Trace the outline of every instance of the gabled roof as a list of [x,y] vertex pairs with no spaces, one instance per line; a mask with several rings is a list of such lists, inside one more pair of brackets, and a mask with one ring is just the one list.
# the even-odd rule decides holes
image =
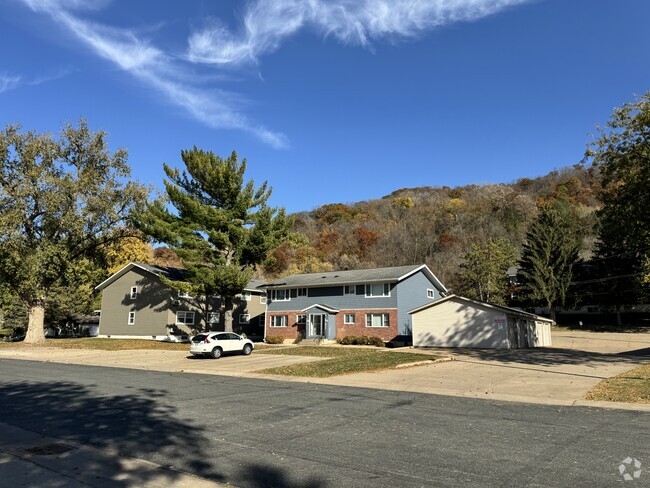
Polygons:
[[426,309],[437,306],[448,301],[461,301],[481,307],[499,311],[509,314],[541,321],[553,323],[551,319],[527,312],[518,309],[471,299],[457,295],[452,294],[439,300],[427,304],[410,311],[409,314],[413,314]]
[[340,311],[339,310],[329,306],[322,304],[314,304],[301,310],[301,312],[305,312],[313,308],[319,308],[328,312],[333,313],[337,313]]
[[352,284],[359,284],[377,282],[383,283],[390,282],[399,282],[420,271],[424,272],[440,291],[447,292],[444,286],[425,264],[420,265],[412,265],[406,266],[351,270],[338,271],[292,275],[269,283],[265,283],[261,288],[281,288],[325,286]]
[[[95,289],[101,290],[103,289],[130,271],[135,268],[143,270],[156,276],[163,276],[172,281],[183,281],[187,275],[186,269],[171,267],[159,266],[132,262],[123,267],[104,281],[95,287]],[[258,288],[263,282],[259,280],[250,280],[246,286],[245,291],[261,292]]]

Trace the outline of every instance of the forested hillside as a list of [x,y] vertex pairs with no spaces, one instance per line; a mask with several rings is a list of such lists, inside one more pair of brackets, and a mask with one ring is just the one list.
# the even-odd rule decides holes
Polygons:
[[311,211],[296,214],[294,231],[306,237],[286,243],[275,250],[264,271],[269,277],[302,272],[426,263],[448,287],[457,290],[463,286],[461,266],[472,249],[494,242],[513,246],[508,265],[513,267],[520,257],[527,231],[541,208],[557,201],[566,202],[582,232],[581,256],[588,259],[595,248],[595,212],[599,206],[598,192],[601,186],[599,175],[593,168],[575,165],[535,178],[524,178],[508,184],[470,185],[455,188],[430,186],[400,189],[380,199],[346,204],[338,203],[328,204]]

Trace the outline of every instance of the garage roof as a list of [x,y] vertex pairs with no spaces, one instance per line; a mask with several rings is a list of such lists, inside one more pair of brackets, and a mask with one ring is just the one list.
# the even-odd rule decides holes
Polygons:
[[550,323],[554,323],[555,322],[551,319],[527,312],[517,309],[500,305],[479,301],[453,294],[439,300],[435,301],[410,311],[409,314],[413,314],[418,312],[441,304],[447,301],[462,301],[473,305],[500,311],[508,314]]

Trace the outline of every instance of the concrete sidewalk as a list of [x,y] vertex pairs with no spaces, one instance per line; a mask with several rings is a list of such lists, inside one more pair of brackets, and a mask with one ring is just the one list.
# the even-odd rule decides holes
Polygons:
[[582,397],[602,380],[621,374],[649,360],[650,334],[595,333],[576,331],[553,331],[554,348],[509,350],[437,349],[433,350],[403,349],[395,350],[402,352],[428,353],[440,356],[451,356],[454,361],[368,373],[353,374],[328,378],[306,378],[264,375],[256,372],[262,369],[324,359],[309,357],[254,353],[250,356],[225,356],[217,360],[194,358],[184,351],[153,350],[107,351],[63,349],[44,347],[16,347],[0,348],[0,358],[19,359],[173,372],[199,373],[301,382],[492,399],[497,400],[564,405],[587,405],[650,410],[650,405],[610,403],[583,401]]
[[10,487],[50,488],[105,487],[145,487],[214,488],[227,486],[188,474],[164,468],[148,461],[122,456],[118,453],[101,450],[85,445],[45,436],[0,422],[0,485]]

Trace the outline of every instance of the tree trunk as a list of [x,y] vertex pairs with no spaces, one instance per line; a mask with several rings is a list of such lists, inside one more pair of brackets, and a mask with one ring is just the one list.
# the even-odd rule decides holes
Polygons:
[[39,343],[45,341],[44,325],[45,305],[45,299],[36,299],[28,305],[28,326],[24,343]]
[[224,332],[233,332],[233,301],[232,297],[224,297]]

